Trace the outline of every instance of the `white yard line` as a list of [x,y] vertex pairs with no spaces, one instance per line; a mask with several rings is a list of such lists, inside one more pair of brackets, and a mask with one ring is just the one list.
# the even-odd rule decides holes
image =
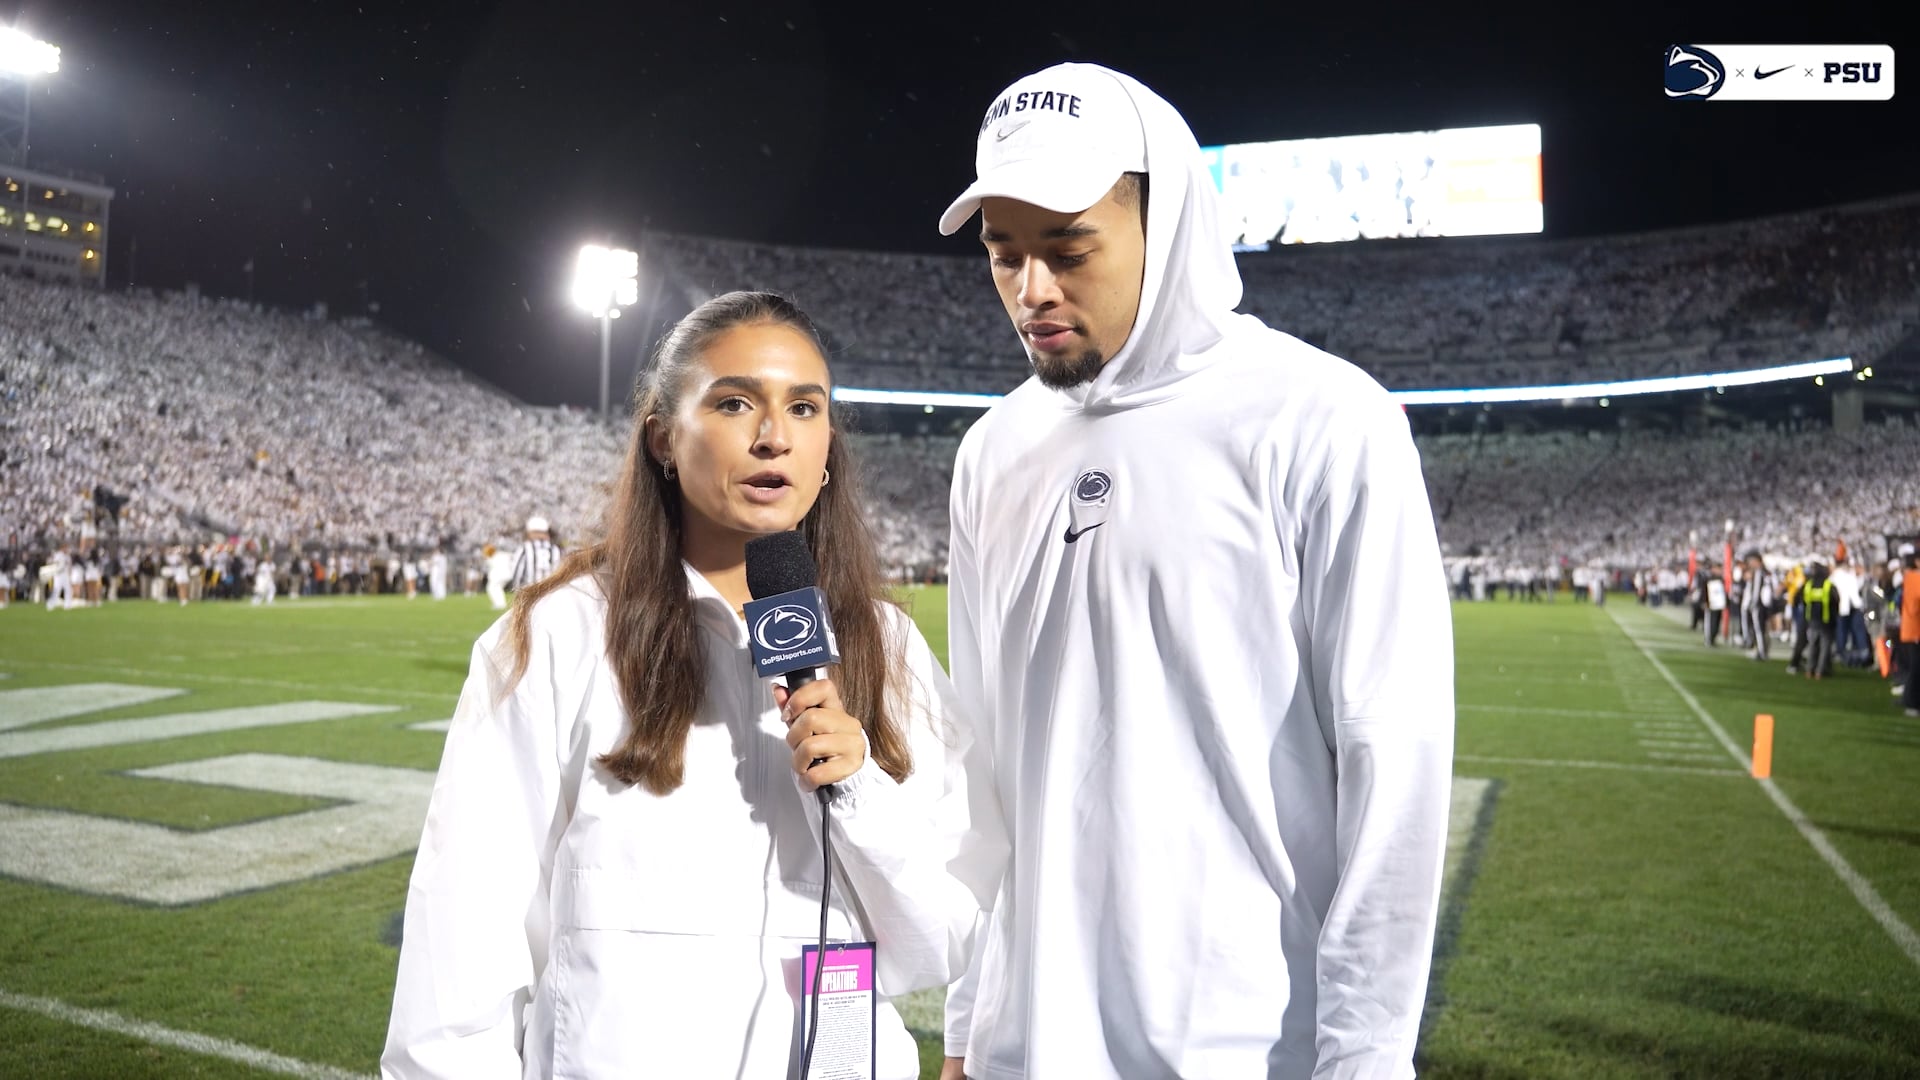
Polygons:
[[1659,713],[1585,710],[1526,706],[1522,705],[1500,705],[1455,703],[1456,711],[1491,712],[1576,718],[1650,720],[1670,719],[1675,715],[1670,712]]
[[1729,768],[1706,768],[1585,760],[1559,759],[1542,759],[1456,754],[1455,761],[1492,764],[1505,764],[1546,767],[1596,769],[1737,777],[1745,774]]
[[[1852,867],[1826,836],[1785,794],[1771,778],[1755,781],[1834,872],[1872,918],[1879,923],[1911,961],[1920,966],[1920,937],[1887,903],[1868,880]],[[1608,613],[1623,634],[1635,646],[1743,770],[1751,774],[1752,759],[1644,643],[1609,608]]]
[[1646,756],[1654,760],[1685,762],[1718,762],[1722,757],[1718,754],[1705,752],[1681,753],[1650,751]]
[[450,703],[458,699],[458,690],[445,693],[390,688],[357,688],[348,684],[332,684],[320,685],[196,672],[187,666],[153,669],[97,664],[47,662],[35,665],[49,669],[88,672],[101,672],[159,680],[163,682],[181,680],[219,684],[263,687],[295,691],[304,694],[317,693],[324,689],[327,693],[355,693],[384,698],[398,696]]
[[53,999],[14,993],[0,988],[0,1007],[35,1013],[62,1022],[129,1037],[153,1044],[173,1047],[199,1054],[222,1058],[277,1074],[312,1080],[366,1080],[371,1075],[283,1056],[270,1051],[225,1039],[169,1028],[159,1024],[130,1018],[105,1010],[79,1007]]

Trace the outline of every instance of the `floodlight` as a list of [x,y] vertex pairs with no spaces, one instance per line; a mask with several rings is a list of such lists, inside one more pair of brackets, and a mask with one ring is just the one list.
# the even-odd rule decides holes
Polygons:
[[601,321],[600,375],[600,411],[604,415],[608,410],[611,321],[619,316],[619,308],[637,303],[638,256],[637,252],[598,245],[585,245],[580,249],[570,293],[572,301],[577,307]]
[[50,43],[37,39],[15,27],[0,27],[0,74],[23,76],[55,73],[59,70],[60,49]]

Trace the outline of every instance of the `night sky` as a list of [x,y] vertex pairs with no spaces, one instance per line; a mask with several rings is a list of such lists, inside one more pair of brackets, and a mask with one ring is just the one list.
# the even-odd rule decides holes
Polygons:
[[[1014,77],[1064,59],[1093,60],[1133,73],[1176,104],[1204,144],[1496,123],[1541,123],[1548,236],[1576,236],[1722,221],[1920,189],[1920,39],[1895,32],[1895,4],[1306,4],[1276,0],[1250,5],[1003,2],[971,5],[494,3],[43,0],[14,8],[18,25],[63,47],[63,69],[33,92],[32,163],[102,173],[114,188],[108,282],[246,296],[249,259],[258,300],[352,315],[378,304],[377,319],[530,402],[591,404],[597,390],[597,329],[563,300],[572,251],[606,233],[631,244],[648,228],[776,242],[970,254],[978,241],[937,235],[936,215],[972,177],[972,138],[990,98]],[[1683,41],[1887,43],[1909,66],[1887,103],[1671,103],[1660,92],[1664,47]],[[616,330],[616,395],[642,343],[632,324]]]

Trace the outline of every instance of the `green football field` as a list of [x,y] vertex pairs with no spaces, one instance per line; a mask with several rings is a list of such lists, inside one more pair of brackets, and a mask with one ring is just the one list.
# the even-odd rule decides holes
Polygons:
[[[1850,670],[1816,683],[1699,643],[1666,614],[1618,601],[1604,608],[1561,602],[1456,606],[1459,717],[1452,855],[1420,1062],[1425,1077],[1913,1077],[1920,1072],[1920,721],[1903,718],[1879,678]],[[0,613],[0,1077],[370,1076],[383,1038],[396,953],[393,942],[424,803],[473,638],[494,618],[482,599],[447,600],[353,599],[185,607],[131,601],[54,614],[23,604]],[[1757,712],[1777,718],[1771,783],[1750,778],[1745,760]],[[912,591],[914,615],[944,654],[944,592]],[[931,1025],[938,1006],[910,1011],[910,1024]]]

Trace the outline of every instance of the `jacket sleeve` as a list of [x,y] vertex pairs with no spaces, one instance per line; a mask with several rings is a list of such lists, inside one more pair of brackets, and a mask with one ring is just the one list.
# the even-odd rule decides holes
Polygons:
[[982,955],[992,930],[990,924],[994,912],[982,912],[980,923],[976,928],[974,954],[965,972],[948,987],[944,1011],[943,1054],[948,1057],[965,1058],[971,1033],[973,1008],[981,975]]
[[504,619],[478,641],[446,742],[409,886],[392,1013],[380,1070],[384,1078],[518,1079],[521,1075],[522,1012],[547,961],[550,874],[553,848],[564,822],[555,716],[551,639],[536,632],[526,673],[510,694],[501,694],[512,657],[498,642]]
[[[917,629],[897,608],[888,610],[896,643],[905,649],[909,688],[898,720],[907,727],[913,772],[904,782],[896,782],[869,757],[858,772],[837,784],[832,816],[836,861],[879,944],[876,975],[880,992],[890,997],[954,981],[970,964],[981,913],[991,907],[1005,869],[1009,847],[993,788],[990,752],[955,701],[953,688]],[[817,831],[819,818],[808,815]]]
[[[985,670],[987,654],[979,635],[980,604],[978,564],[974,546],[968,480],[970,456],[965,442],[956,459],[950,506],[948,644],[949,664],[959,705],[979,726],[982,739],[991,739],[993,698],[987,691],[990,679]],[[989,938],[992,913],[984,912],[976,929],[974,955],[963,973],[949,986],[944,1013],[944,1055],[964,1059],[971,1033],[973,1012],[982,968],[981,955]],[[1003,807],[1000,821],[1006,821]]]
[[1434,526],[1417,456],[1403,413],[1381,393],[1345,431],[1333,436],[1328,467],[1305,514],[1301,574],[1308,626],[1310,671],[1316,711],[1336,760],[1335,852],[1338,878],[1317,946],[1317,1065],[1313,1077],[1409,1080],[1433,946],[1449,810],[1454,709],[1450,613]]

